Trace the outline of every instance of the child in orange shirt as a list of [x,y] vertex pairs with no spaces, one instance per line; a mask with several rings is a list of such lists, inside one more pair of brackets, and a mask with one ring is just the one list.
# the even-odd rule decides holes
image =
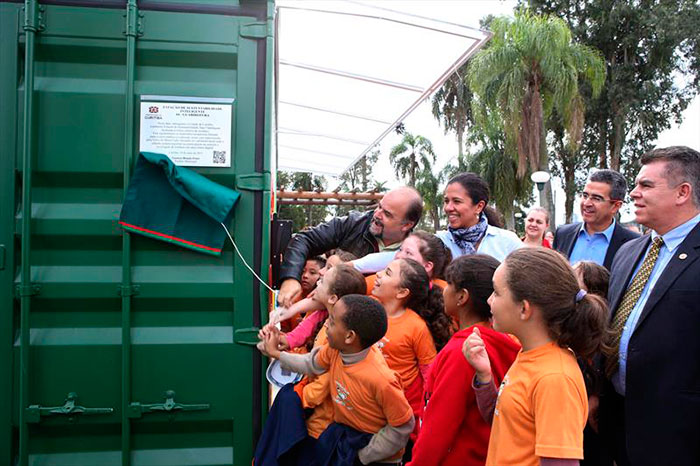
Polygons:
[[[313,299],[313,292],[306,297],[298,301],[288,308],[279,308],[270,315],[270,320],[266,327],[275,326],[278,322],[282,324],[287,321],[296,319],[302,313],[306,313],[306,317],[290,331],[281,335],[280,342],[280,350],[300,348],[306,343],[309,351],[313,345],[313,337],[321,330],[328,315],[326,308]],[[357,259],[355,255],[336,248],[334,253],[327,259],[324,266],[318,271],[321,278],[335,266]],[[285,332],[285,327],[281,324],[281,329]],[[262,339],[262,333],[258,336]]]
[[554,251],[543,248],[523,248],[511,253],[497,269],[493,278],[494,291],[489,300],[495,330],[514,334],[522,344],[522,350],[504,378],[497,393],[490,362],[483,340],[477,327],[464,343],[463,353],[476,372],[473,382],[479,408],[486,420],[493,419],[486,464],[491,465],[515,464],[536,466],[551,464],[576,466],[583,457],[583,432],[588,415],[587,396],[583,378],[575,357],[589,358],[602,344],[608,313],[607,305],[603,299],[580,289],[575,273],[564,257]]
[[[392,259],[413,259],[424,267],[432,284],[444,289],[447,285],[444,279],[445,268],[452,260],[451,252],[438,237],[433,234],[418,230],[410,234],[402,243],[397,252],[384,252],[372,254],[352,261],[353,265],[363,273],[373,272],[384,269]],[[366,276],[368,293],[372,292],[376,279],[376,274]]]
[[[379,271],[372,295],[384,305],[388,318],[388,329],[385,336],[377,343],[390,368],[398,372],[401,377],[404,391],[417,419],[420,419],[423,408],[423,390],[429,367],[436,355],[436,341],[442,348],[452,334],[452,321],[444,313],[442,307],[442,299],[436,299],[443,293],[439,287],[430,287],[430,282],[424,267],[412,259],[399,259],[391,262],[384,271]],[[418,431],[417,427],[412,439],[416,437]]]
[[[310,436],[317,439],[332,421],[333,408],[329,393],[329,378],[327,374],[319,376],[310,375],[301,380],[294,388],[302,403],[302,407],[306,409],[313,408],[313,412],[306,420],[307,429]],[[343,296],[351,294],[365,294],[366,290],[363,276],[351,266],[344,264],[338,264],[327,272],[318,280],[318,284],[312,299],[316,308],[322,307],[324,309],[314,312],[327,314]],[[320,347],[327,343],[325,326],[320,329],[316,336],[313,347]],[[265,334],[271,332],[273,327],[267,327],[260,332],[260,338],[264,339]],[[281,343],[277,349],[284,349],[285,345]],[[284,335],[280,334],[278,340],[282,340]],[[265,348],[259,343],[261,351]]]
[[[283,366],[295,371],[320,375],[327,372],[331,381],[330,392],[333,401],[335,423],[347,426],[362,433],[371,434],[366,438],[367,444],[356,451],[361,464],[377,462],[395,462],[400,456],[414,425],[412,411],[401,389],[400,379],[394,371],[390,370],[382,356],[374,345],[386,332],[387,322],[385,311],[377,301],[361,295],[347,295],[340,299],[330,311],[326,328],[328,344],[322,347],[314,348],[311,353],[303,355],[278,351],[279,332],[267,332],[264,341],[266,350],[271,356],[279,359]],[[317,458],[327,451],[329,439],[337,426],[332,424],[320,437],[316,447],[318,451]]]
[[474,370],[462,355],[462,344],[477,326],[485,342],[495,380],[500,382],[515,359],[520,347],[508,335],[492,330],[489,321],[491,314],[487,301],[493,291],[492,276],[500,262],[486,253],[460,256],[449,265],[446,272],[447,286],[444,291],[445,313],[460,322],[460,328],[438,354],[431,367],[425,386],[425,408],[420,432],[412,452],[411,466],[484,466],[490,432],[490,423],[485,422],[478,409],[474,391],[471,387]]

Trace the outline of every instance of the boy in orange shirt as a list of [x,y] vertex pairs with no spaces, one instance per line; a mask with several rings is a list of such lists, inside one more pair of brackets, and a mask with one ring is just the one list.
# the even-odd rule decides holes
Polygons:
[[[323,274],[319,281],[313,297],[309,298],[317,309],[309,318],[314,318],[317,313],[322,315],[320,322],[322,326],[315,337],[313,343],[313,347],[320,347],[327,343],[325,326],[323,325],[328,315],[328,311],[345,295],[354,294],[366,294],[364,277],[350,265],[338,263]],[[327,373],[319,376],[310,375],[303,378],[294,388],[301,401],[303,409],[313,409],[312,413],[307,416],[306,423],[310,437],[317,439],[333,420],[333,404],[329,394],[329,377]],[[278,349],[283,350],[294,350],[298,343],[291,349],[285,334],[281,333],[279,337],[280,342]],[[264,335],[276,327],[272,324],[268,324],[259,334],[259,339],[264,340]],[[263,341],[258,342],[258,348],[266,355]]]
[[[385,334],[387,327],[387,317],[382,305],[369,297],[357,295],[346,295],[331,309],[326,327],[328,344],[304,355],[282,352],[278,350],[279,332],[272,331],[265,335],[265,350],[272,357],[277,357],[284,366],[294,371],[319,375],[328,371],[331,380],[330,393],[334,403],[334,422],[371,435],[366,445],[356,451],[361,463],[366,465],[375,462],[399,463],[403,450],[414,427],[413,412],[405,397],[397,374],[389,369],[382,355],[373,345]],[[333,425],[319,439],[318,445],[322,451],[328,444],[326,438]]]

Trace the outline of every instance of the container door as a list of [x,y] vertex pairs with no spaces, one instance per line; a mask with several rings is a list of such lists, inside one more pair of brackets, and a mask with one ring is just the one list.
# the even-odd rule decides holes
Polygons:
[[[55,2],[42,8],[36,32],[26,30],[22,5],[1,2],[1,70],[0,245],[0,335],[9,351],[0,350],[4,377],[0,383],[0,413],[8,420],[0,425],[0,465],[249,465],[266,400],[260,356],[252,345],[267,298],[227,241],[221,256],[211,256],[133,234],[127,238],[117,223],[125,190],[125,170],[131,170],[139,149],[139,101],[143,95],[232,99],[231,167],[198,167],[194,170],[241,193],[229,228],[243,256],[260,275],[267,260],[269,184],[268,112],[269,70],[266,66],[267,3],[204,5],[200,2],[147,2],[126,14],[122,2],[104,2],[109,8],[85,7],[86,2]],[[33,45],[33,102],[31,110],[31,178],[23,170],[24,107],[26,49]],[[29,251],[23,251],[25,216],[30,211]],[[31,210],[22,206],[23,185],[29,179]],[[23,252],[29,252],[30,280],[23,279]],[[133,53],[128,52],[129,33],[134,45]],[[26,37],[34,32],[34,45]]]

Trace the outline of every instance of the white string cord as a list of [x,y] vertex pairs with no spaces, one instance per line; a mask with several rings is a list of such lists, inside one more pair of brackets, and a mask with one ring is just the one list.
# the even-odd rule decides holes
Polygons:
[[220,223],[226,232],[228,237],[233,245],[236,252],[246,267],[255,277],[259,282],[275,295],[276,300],[276,291],[266,284],[258,275],[249,265],[243,257],[238,248],[231,235],[226,227],[223,223]]

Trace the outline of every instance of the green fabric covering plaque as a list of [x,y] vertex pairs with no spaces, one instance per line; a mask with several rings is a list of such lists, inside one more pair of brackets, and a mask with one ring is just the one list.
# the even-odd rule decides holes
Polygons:
[[138,157],[122,208],[119,223],[126,230],[209,254],[220,255],[227,234],[219,223],[226,224],[230,221],[239,193],[214,182],[187,168],[176,166],[166,155],[142,151]]

